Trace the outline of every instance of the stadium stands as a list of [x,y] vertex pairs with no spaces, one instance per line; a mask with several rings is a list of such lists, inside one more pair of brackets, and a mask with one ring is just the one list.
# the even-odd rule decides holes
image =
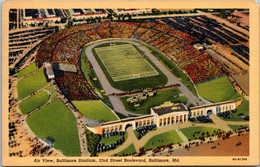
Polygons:
[[[178,65],[182,69],[187,73],[194,83],[202,82],[227,74],[222,64],[221,64],[202,50],[197,50],[193,47],[193,43],[200,41],[205,41],[204,37],[206,37],[217,43],[225,45],[230,44],[230,47],[238,54],[232,53],[242,61],[246,62],[241,56],[249,60],[249,49],[244,45],[237,45],[238,41],[244,42],[248,41],[245,38],[238,35],[230,28],[225,25],[220,24],[216,21],[205,16],[192,16],[190,17],[180,17],[168,18],[160,19],[160,23],[152,19],[148,22],[107,22],[88,24],[84,24],[60,31],[50,36],[45,40],[42,43],[37,56],[36,61],[41,63],[46,61],[56,63],[69,63],[78,66],[78,56],[83,45],[89,42],[101,39],[114,38],[132,38],[137,39],[149,44],[162,52]],[[58,80],[60,85],[65,89],[66,81],[62,83],[65,78],[80,82],[81,74],[79,73],[79,78],[69,73],[63,73]],[[87,90],[87,86],[83,88],[78,87],[73,89],[82,89]],[[78,99],[80,94],[72,96]],[[91,94],[88,98],[94,98]],[[67,93],[68,95],[70,91],[68,88]],[[80,90],[75,91],[80,93]]]

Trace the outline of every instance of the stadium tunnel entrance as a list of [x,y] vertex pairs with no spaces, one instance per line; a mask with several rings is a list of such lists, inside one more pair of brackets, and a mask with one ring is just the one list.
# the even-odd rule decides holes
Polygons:
[[207,116],[210,116],[213,112],[211,109],[209,110],[207,110]]

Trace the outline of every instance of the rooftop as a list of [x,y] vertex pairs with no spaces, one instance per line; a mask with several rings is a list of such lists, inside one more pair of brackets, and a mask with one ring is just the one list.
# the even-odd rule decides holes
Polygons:
[[57,63],[52,63],[52,67],[53,69],[67,72],[77,72],[77,69],[75,65],[71,64]]
[[201,106],[192,107],[189,109],[197,109],[207,107],[215,106],[216,105],[220,105],[232,103],[235,103],[235,101],[231,100],[233,101],[228,101],[216,103],[210,104],[201,105]]
[[146,118],[153,117],[153,115],[144,115],[146,116],[132,117],[123,119],[114,121],[107,122],[105,123],[101,123],[102,127],[104,125],[108,125],[116,123],[120,123],[134,120],[142,119]]
[[159,115],[162,115],[174,112],[177,112],[188,111],[184,104],[180,103],[174,104],[169,102],[165,102],[163,105],[153,108],[153,111]]

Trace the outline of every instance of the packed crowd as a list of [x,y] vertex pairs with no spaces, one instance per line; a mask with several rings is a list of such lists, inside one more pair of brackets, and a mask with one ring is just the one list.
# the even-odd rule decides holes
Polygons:
[[62,90],[65,96],[67,97],[71,100],[84,100],[88,99],[93,100],[97,99],[96,95],[94,93],[90,88],[90,87],[86,82],[83,77],[81,73],[78,70],[78,73],[64,72],[55,70],[54,72],[56,77],[56,80],[57,84],[61,90]]
[[[200,16],[190,17],[181,18],[176,17],[168,19],[150,20],[150,22],[107,22],[88,24],[84,24],[60,31],[52,35],[45,40],[43,42],[39,50],[36,60],[38,62],[51,62],[70,63],[78,66],[78,57],[83,45],[92,41],[109,38],[133,38],[152,45],[165,54],[179,65],[179,67],[186,71],[194,83],[202,82],[226,74],[226,72],[223,65],[203,51],[196,50],[191,44],[206,36],[216,42],[224,44],[228,44],[228,42],[244,41],[247,40],[237,35],[232,36],[233,40],[229,40],[230,36],[234,34],[228,27],[221,26],[215,21],[206,17]],[[62,84],[61,81],[70,78],[75,78],[74,74],[68,73],[57,79],[59,84],[61,84],[64,90],[67,84]],[[83,86],[84,91],[80,90],[80,86],[75,86],[75,88],[68,88],[68,93],[75,89],[78,95],[85,91],[88,86]],[[240,48],[247,52],[248,48],[245,46]],[[79,81],[82,76],[79,72],[80,76],[75,80]],[[230,34],[227,38],[223,33]],[[210,25],[217,28],[210,29]],[[241,52],[237,48],[237,52]],[[246,54],[243,55],[247,58]],[[221,33],[220,30],[224,30]],[[211,32],[208,35],[207,32]]]

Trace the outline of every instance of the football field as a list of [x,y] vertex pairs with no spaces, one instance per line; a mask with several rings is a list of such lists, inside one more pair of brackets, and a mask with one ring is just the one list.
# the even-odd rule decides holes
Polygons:
[[138,78],[147,77],[149,76],[160,75],[143,56],[135,49],[133,45],[129,44],[122,44],[124,45],[107,46],[105,47],[95,48],[95,52],[96,52],[99,58],[100,58],[106,69],[114,81],[120,81]]

